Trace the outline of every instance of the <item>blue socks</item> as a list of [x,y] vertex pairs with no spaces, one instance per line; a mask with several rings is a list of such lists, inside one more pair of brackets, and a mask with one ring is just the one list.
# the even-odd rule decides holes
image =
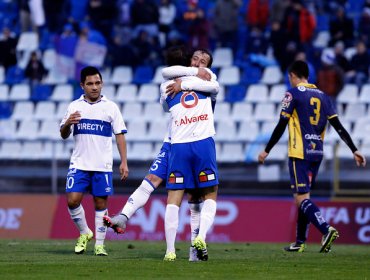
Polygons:
[[298,214],[296,228],[296,242],[297,244],[301,244],[305,243],[306,240],[308,235],[309,226],[310,222],[309,221],[299,206],[298,210]]
[[[307,220],[307,221],[312,223],[323,235],[327,233],[328,231],[329,226],[328,224],[323,217],[318,207],[309,199],[304,199],[306,200],[303,200],[299,208],[299,212],[303,211],[302,212]],[[297,239],[302,237],[298,235],[298,228],[301,223],[301,229],[303,233],[303,228],[304,220],[297,222]],[[298,220],[300,217],[298,213],[298,215]]]

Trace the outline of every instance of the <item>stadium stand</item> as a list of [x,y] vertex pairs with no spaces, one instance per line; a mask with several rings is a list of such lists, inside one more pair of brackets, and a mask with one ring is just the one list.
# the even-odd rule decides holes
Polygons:
[[[6,65],[0,60],[0,159],[45,160],[55,158],[64,161],[68,161],[72,145],[70,140],[61,143],[59,135],[59,122],[63,117],[69,102],[81,94],[78,79],[71,74],[67,66],[80,67],[82,57],[68,56],[70,50],[61,49],[57,43],[66,33],[51,33],[47,36],[45,30],[32,31],[26,30],[21,31],[17,21],[13,28],[17,41],[15,49],[17,61],[11,65]],[[206,46],[195,46],[209,48],[213,54],[212,70],[217,74],[220,87],[215,113],[217,134],[215,138],[219,163],[238,165],[248,163],[256,164],[253,158],[266,141],[278,119],[279,105],[288,87],[284,80],[287,63],[301,50],[300,42],[296,42],[297,50],[279,55],[276,44],[271,34],[271,25],[262,30],[268,45],[267,51],[259,56],[253,56],[246,52],[247,39],[252,28],[244,24],[245,10],[240,10],[240,18],[239,43],[232,47],[214,37]],[[133,46],[132,41],[121,34],[118,23],[115,33],[121,41],[120,45],[115,43],[116,38],[108,38],[106,52],[101,66],[104,83],[103,94],[120,106],[129,131],[127,135],[129,155],[129,160],[148,162],[159,149],[167,126],[167,118],[158,103],[159,95],[158,85],[162,82],[161,70],[165,66],[161,51],[166,47],[151,45],[151,56],[144,61],[137,55],[143,46]],[[368,116],[370,108],[370,84],[368,76],[367,82],[362,86],[346,83],[338,96],[333,98],[337,104],[338,112],[343,123],[364,152],[370,153],[370,120]],[[333,12],[323,8],[315,13],[317,25],[313,37],[304,44],[305,57],[313,66],[317,73],[322,66],[320,59],[321,53],[326,49],[332,49],[330,27]],[[48,71],[46,78],[40,84],[32,85],[24,78],[24,69],[31,51],[37,51],[41,56],[43,64]],[[336,156],[334,146],[340,140],[335,131],[329,128],[326,135],[325,160],[331,160]],[[347,4],[347,15],[355,21],[355,26],[359,26],[361,13],[364,8],[364,1],[349,0]],[[287,134],[285,133],[282,140],[272,151],[270,157],[281,164],[285,163]],[[346,43],[345,56],[350,62],[356,52],[355,41],[361,38],[359,27],[352,42]],[[187,43],[187,34],[179,33],[177,23],[173,27],[173,32],[163,42],[171,46],[173,39],[182,40]],[[7,15],[0,11],[0,25],[4,26],[13,23],[8,19],[18,19],[18,14]],[[348,148],[342,145],[338,150],[338,156],[344,159],[350,159]],[[246,10],[249,1],[244,0],[242,8]],[[174,1],[179,11],[181,6],[180,1]],[[77,28],[73,38],[78,39],[79,32]],[[115,148],[114,160],[120,159]],[[207,11],[211,21],[212,12]],[[90,51],[101,50],[100,46]],[[17,139],[14,143],[8,139]],[[288,42],[284,42],[284,46],[288,46]]]

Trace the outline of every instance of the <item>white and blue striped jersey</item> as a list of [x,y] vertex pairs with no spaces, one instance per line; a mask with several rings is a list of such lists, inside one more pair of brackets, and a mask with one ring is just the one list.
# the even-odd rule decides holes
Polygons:
[[[166,94],[166,86],[174,81],[167,81],[161,84],[161,102],[164,108],[171,113],[170,134],[172,144],[179,143],[185,143],[197,141],[215,136],[214,118],[213,114],[211,97],[204,94],[200,91],[184,91],[177,94],[173,99]],[[192,81],[204,86],[204,81],[197,77],[190,76],[181,77],[181,80],[186,83]],[[204,92],[211,92],[205,88]],[[217,84],[216,90],[218,93],[218,83]]]
[[112,172],[113,159],[112,150],[112,133],[117,134],[126,133],[127,129],[120,111],[117,105],[113,102],[102,96],[101,100],[96,103],[88,103],[82,95],[78,100],[71,102],[63,119],[60,124],[61,128],[63,126],[70,115],[77,111],[81,113],[81,119],[79,123],[71,126],[71,132],[74,138],[74,147],[70,162],[70,168],[74,168],[87,171],[91,171]]

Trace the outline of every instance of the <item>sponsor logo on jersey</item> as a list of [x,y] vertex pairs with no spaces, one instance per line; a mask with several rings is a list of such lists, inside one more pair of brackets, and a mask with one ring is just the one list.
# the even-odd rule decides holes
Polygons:
[[311,150],[315,150],[316,146],[316,143],[315,143],[311,141],[310,140],[309,147]]
[[202,114],[202,115],[190,117],[190,118],[186,116],[178,121],[179,120],[175,120],[175,125],[178,126],[186,125],[202,121],[207,121],[208,119],[208,114]]
[[215,173],[211,170],[204,170],[199,173],[199,181],[202,182],[206,182],[211,181],[216,179]]
[[321,135],[313,134],[305,134],[305,136],[304,136],[306,140],[317,140],[322,141],[322,139]]
[[105,192],[109,193],[110,191],[111,193],[111,187],[107,187],[106,189],[105,187]]
[[168,179],[168,183],[171,184],[182,184],[184,183],[184,179],[183,175],[179,172],[171,172]]
[[302,91],[306,91],[306,87],[304,86],[298,86],[297,88],[298,90],[304,92]]
[[194,91],[185,91],[182,95],[180,101],[183,107],[188,108],[192,108],[196,106],[197,106],[199,99],[197,95]]

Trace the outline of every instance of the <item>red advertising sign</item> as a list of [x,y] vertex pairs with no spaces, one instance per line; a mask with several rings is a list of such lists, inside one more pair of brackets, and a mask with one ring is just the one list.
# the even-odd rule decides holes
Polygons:
[[57,200],[57,196],[37,194],[38,195],[0,195],[0,238],[39,239],[48,239],[51,231],[51,226],[53,222],[55,209]]
[[[217,203],[217,212],[213,227],[207,236],[207,240],[211,242],[293,242],[295,238],[296,207],[291,199],[266,199],[231,197],[220,197]],[[362,244],[370,244],[370,203],[336,202],[317,202],[325,218],[330,224],[338,229],[341,237],[335,242],[341,243]],[[166,197],[153,195],[145,207],[137,212],[130,220],[125,234],[119,236],[109,229],[106,239],[141,240],[165,240],[164,225],[164,219],[166,204]],[[78,234],[67,213],[65,199],[60,199],[55,221],[60,221],[54,225],[51,237],[56,238],[76,238]],[[177,240],[190,240],[189,211],[185,200],[179,211],[179,223]],[[128,197],[127,196],[116,196],[110,199],[110,214],[119,213]],[[94,217],[92,199],[87,199],[84,204],[85,210],[90,227],[93,227]],[[320,242],[321,234],[311,225],[309,242]]]
[[[293,242],[295,238],[296,207],[291,199],[269,199],[230,197],[219,197],[217,204],[217,212],[214,224],[207,236],[207,241],[212,242]],[[60,239],[72,239],[77,238],[79,234],[68,213],[66,200],[64,195],[57,196],[47,195],[0,195],[0,238],[39,239],[49,238]],[[340,238],[335,242],[350,244],[370,244],[370,202],[333,202],[321,201],[317,203],[321,210],[324,218],[340,232]],[[153,195],[145,207],[137,212],[130,220],[125,234],[117,235],[110,229],[107,234],[107,239],[142,240],[165,240],[164,220],[166,205],[166,196]],[[184,201],[179,211],[179,223],[177,240],[190,241],[190,217],[187,202]],[[89,227],[94,231],[94,224],[95,214],[92,197],[86,194],[83,203]],[[108,201],[110,214],[119,213],[129,196],[116,195]],[[320,242],[321,234],[311,225],[309,242]]]

